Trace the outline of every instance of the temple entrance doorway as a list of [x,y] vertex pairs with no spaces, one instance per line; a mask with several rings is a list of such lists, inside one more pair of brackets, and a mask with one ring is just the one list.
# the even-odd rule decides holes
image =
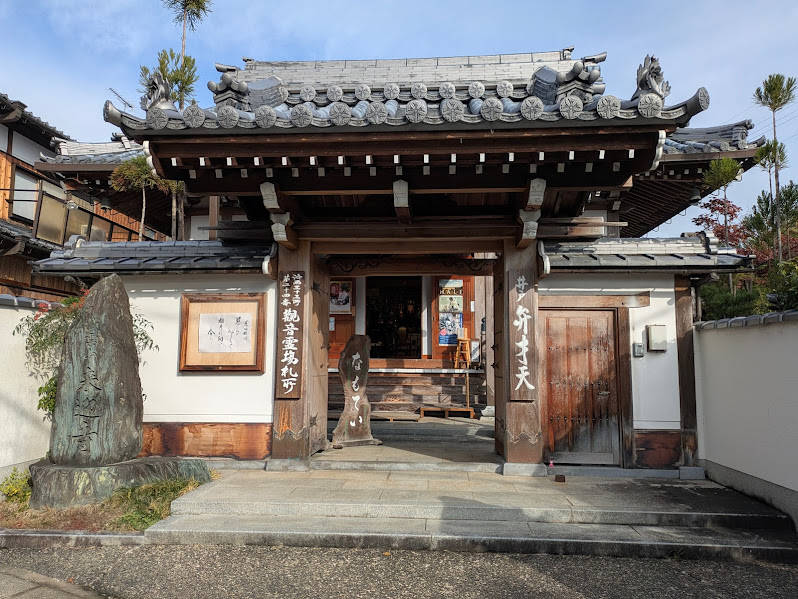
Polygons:
[[384,277],[368,277],[366,281],[366,332],[371,339],[371,358],[384,359],[421,359],[422,323],[422,279],[418,276],[386,276]]

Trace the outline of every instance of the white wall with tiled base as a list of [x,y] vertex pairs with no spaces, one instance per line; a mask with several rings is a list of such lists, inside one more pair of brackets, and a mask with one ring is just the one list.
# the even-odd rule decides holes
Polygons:
[[31,463],[44,457],[49,448],[50,422],[45,420],[43,412],[37,409],[38,399],[37,389],[45,381],[32,375],[27,368],[25,353],[25,337],[11,334],[21,320],[35,311],[30,308],[6,305],[0,305],[0,340],[2,340],[2,358],[0,358],[0,440],[0,480],[4,479],[15,465],[21,470]]
[[628,275],[608,274],[604,275],[562,274],[555,273],[540,279],[538,288],[540,293],[555,293],[563,295],[631,295],[646,292],[650,294],[650,306],[629,309],[631,343],[645,343],[646,325],[665,325],[667,340],[667,349],[663,352],[645,352],[643,357],[632,359],[633,420],[635,430],[680,430],[680,408],[676,327],[674,279],[673,275]]
[[[144,410],[144,422],[172,422],[271,423],[274,403],[274,349],[276,345],[276,310],[275,305],[276,283],[265,275],[210,275],[131,276],[122,278],[130,298],[132,310],[141,314],[153,324],[150,334],[159,350],[144,351],[140,368],[142,388],[145,395]],[[182,294],[231,294],[263,291],[266,295],[266,319],[264,373],[234,372],[179,372],[181,300]]]

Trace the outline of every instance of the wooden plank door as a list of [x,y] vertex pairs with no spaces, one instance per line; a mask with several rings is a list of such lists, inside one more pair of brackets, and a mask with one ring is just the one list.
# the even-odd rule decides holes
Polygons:
[[543,351],[541,377],[542,425],[546,446],[545,459],[559,463],[620,465],[620,438],[615,346],[615,311],[601,310],[541,310]]
[[[355,320],[357,307],[356,302],[356,279],[341,279],[337,278],[330,281],[330,289],[331,305],[330,318],[334,323],[329,331],[329,361],[331,367],[337,367],[338,360],[348,340],[355,332]],[[332,306],[335,301],[335,307]]]
[[[474,277],[470,276],[433,277],[433,283],[431,312],[432,328],[432,358],[439,360],[449,360],[453,361],[457,343],[456,339],[446,338],[442,331],[446,329],[452,331],[451,322],[462,322],[462,328],[466,328],[468,337],[474,340],[479,339],[479,332],[475,328],[473,305],[474,301]],[[460,287],[452,286],[448,287],[452,294],[447,295],[442,292],[442,288],[446,288],[447,282],[457,285],[461,283]],[[456,304],[462,308],[462,312],[457,312]]]

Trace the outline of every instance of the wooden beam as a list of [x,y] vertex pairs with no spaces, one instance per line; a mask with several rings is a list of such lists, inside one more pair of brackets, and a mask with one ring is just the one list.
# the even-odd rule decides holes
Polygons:
[[393,182],[393,188],[394,206],[399,222],[403,224],[410,224],[412,216],[409,200],[408,183],[403,180],[398,180]]
[[508,219],[475,217],[473,218],[439,219],[435,218],[406,225],[392,221],[377,219],[314,221],[296,223],[294,227],[300,239],[315,241],[340,239],[344,230],[352,244],[366,241],[404,239],[497,239],[506,238],[515,239],[520,225]]
[[459,255],[483,252],[501,252],[503,247],[503,240],[498,239],[490,240],[477,240],[473,239],[461,240],[440,240],[418,239],[394,240],[387,247],[384,240],[365,240],[361,241],[349,239],[343,241],[339,240],[312,241],[312,252],[319,254],[341,254],[345,255],[360,254],[410,254],[414,255],[423,254],[455,254]]
[[423,275],[488,276],[492,274],[495,260],[491,259],[467,259],[454,256],[420,256],[418,257],[400,257],[378,258],[370,257],[362,259],[352,258],[329,258],[326,264],[330,274],[337,277],[365,276],[378,275]]
[[633,308],[646,307],[650,305],[650,292],[642,292],[635,294],[629,294],[609,295],[605,294],[597,295],[567,295],[549,291],[541,291],[539,295],[539,308],[565,309],[598,308],[615,308],[620,307]]
[[682,431],[682,459],[685,466],[696,466],[697,450],[697,413],[696,378],[694,358],[693,317],[693,305],[690,278],[678,275],[675,279],[677,354],[680,406],[680,416]]

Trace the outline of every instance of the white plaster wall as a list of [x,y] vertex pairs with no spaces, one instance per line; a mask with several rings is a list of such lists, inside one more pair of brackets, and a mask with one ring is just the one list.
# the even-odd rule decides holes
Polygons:
[[7,152],[8,134],[8,129],[5,125],[0,125],[0,151]]
[[569,295],[632,294],[649,291],[650,295],[650,306],[630,309],[631,341],[645,344],[645,326],[651,324],[664,324],[669,345],[666,352],[646,352],[643,358],[632,358],[632,380],[634,429],[672,430],[680,428],[680,404],[678,384],[678,361],[677,356],[674,279],[672,275],[599,275],[555,274],[540,279],[539,290]]
[[205,226],[209,226],[209,215],[194,215],[189,218],[189,240],[209,240],[209,230],[200,230],[199,227]]
[[[151,334],[160,350],[146,352],[140,371],[143,390],[146,395],[144,406],[144,422],[210,422],[269,423],[273,422],[274,384],[274,350],[276,343],[276,314],[275,303],[276,283],[264,275],[218,275],[132,276],[123,278],[133,309],[143,314],[155,326]],[[264,373],[206,373],[202,372],[180,373],[179,368],[179,354],[181,298],[183,293],[241,293],[246,292],[266,292],[266,317]]]
[[699,457],[790,489],[798,492],[798,361],[798,321],[778,324],[720,329],[704,329],[695,332],[698,399]]
[[14,465],[20,469],[44,457],[49,447],[50,423],[43,419],[43,413],[37,409],[38,397],[37,389],[44,381],[32,376],[27,368],[24,348],[25,338],[17,335],[12,335],[13,330],[23,317],[30,315],[34,310],[10,306],[0,306],[0,336],[3,356],[0,362],[0,441],[0,481],[8,475]]
[[51,157],[55,155],[51,148],[38,145],[38,144],[18,133],[15,133],[13,138],[12,151],[12,155],[30,165],[32,165],[40,159],[40,152]]

